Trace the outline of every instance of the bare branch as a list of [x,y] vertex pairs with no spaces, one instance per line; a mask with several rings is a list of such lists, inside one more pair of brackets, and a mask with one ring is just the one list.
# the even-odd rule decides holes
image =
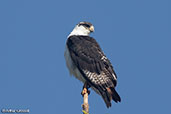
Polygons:
[[89,110],[88,97],[88,93],[89,95],[87,88],[84,88],[82,92],[83,98],[83,102],[82,106],[83,110],[83,114],[89,114]]

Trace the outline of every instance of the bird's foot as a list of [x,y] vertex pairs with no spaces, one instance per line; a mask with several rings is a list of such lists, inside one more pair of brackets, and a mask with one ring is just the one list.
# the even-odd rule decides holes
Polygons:
[[82,92],[81,93],[82,96],[84,96],[87,92],[89,96],[90,92],[87,88],[83,88]]

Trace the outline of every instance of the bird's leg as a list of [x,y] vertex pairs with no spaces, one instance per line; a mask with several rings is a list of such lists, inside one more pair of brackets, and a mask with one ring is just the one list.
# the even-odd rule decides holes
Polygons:
[[84,94],[88,93],[89,96],[90,92],[88,89],[90,88],[90,87],[86,81],[83,86],[83,88],[81,94],[83,97],[84,95]]

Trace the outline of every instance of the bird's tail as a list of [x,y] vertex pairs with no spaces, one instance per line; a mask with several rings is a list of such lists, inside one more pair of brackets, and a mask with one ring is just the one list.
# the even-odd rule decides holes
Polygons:
[[121,99],[119,95],[114,88],[107,88],[106,91],[101,92],[101,95],[107,107],[107,108],[111,107],[111,100],[114,100],[117,104],[117,102],[121,102]]
[[112,92],[112,98],[117,104],[117,102],[121,102],[121,99],[119,95],[116,91],[115,88],[110,88]]

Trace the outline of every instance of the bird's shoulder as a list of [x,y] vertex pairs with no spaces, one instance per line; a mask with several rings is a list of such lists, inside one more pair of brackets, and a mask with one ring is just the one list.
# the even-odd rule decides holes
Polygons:
[[100,58],[104,55],[99,45],[95,39],[89,36],[77,36],[73,35],[75,36],[70,36],[67,41],[67,45],[70,50],[71,51],[72,51],[81,56],[87,56],[88,58],[95,59],[102,59]]
[[100,48],[99,44],[97,42],[93,37],[87,36],[82,36],[72,35],[74,36],[70,36],[67,41],[67,45],[70,47],[71,46],[80,46],[85,48],[86,47],[91,46],[95,47],[96,46],[98,48]]

